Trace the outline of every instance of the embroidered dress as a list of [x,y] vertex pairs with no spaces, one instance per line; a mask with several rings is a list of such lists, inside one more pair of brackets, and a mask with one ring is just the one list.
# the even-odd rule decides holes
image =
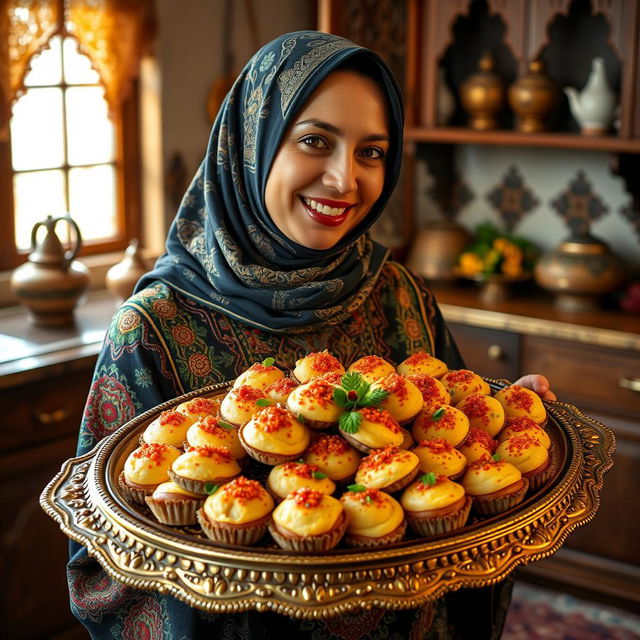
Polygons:
[[[426,283],[388,258],[388,251],[371,240],[366,232],[381,213],[396,182],[401,162],[402,112],[400,93],[387,67],[377,55],[342,38],[316,32],[298,32],[278,38],[261,49],[245,67],[224,102],[213,128],[206,157],[189,189],[168,235],[167,251],[112,320],[96,368],[80,431],[78,453],[82,454],[134,416],[169,399],[207,385],[233,379],[252,364],[272,356],[282,368],[293,368],[295,360],[311,352],[328,349],[346,365],[365,355],[376,354],[396,364],[421,349],[445,361],[453,369],[463,365]],[[311,250],[288,239],[277,229],[266,210],[263,194],[271,165],[287,127],[310,95],[333,70],[346,66],[370,76],[380,86],[387,106],[389,141],[382,194],[364,219],[328,251]],[[309,638],[314,640],[339,639],[431,640],[499,638],[509,602],[510,582],[486,589],[462,591],[415,610],[365,610],[323,621],[298,621],[273,613],[206,614],[166,595],[129,588],[111,579],[81,546],[72,542],[68,576],[72,611],[96,639],[145,638],[175,640],[204,638],[231,639]]]

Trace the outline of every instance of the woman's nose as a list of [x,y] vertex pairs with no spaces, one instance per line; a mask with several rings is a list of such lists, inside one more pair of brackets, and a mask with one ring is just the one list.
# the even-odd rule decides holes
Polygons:
[[336,154],[330,158],[323,177],[324,184],[342,194],[349,193],[356,190],[357,183],[356,176],[356,167],[351,154]]

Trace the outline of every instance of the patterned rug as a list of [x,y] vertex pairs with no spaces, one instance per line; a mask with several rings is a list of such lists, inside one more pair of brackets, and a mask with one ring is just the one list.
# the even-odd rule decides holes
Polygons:
[[504,633],[501,640],[640,640],[640,617],[626,611],[579,599],[562,593],[545,590],[521,583],[516,583]]

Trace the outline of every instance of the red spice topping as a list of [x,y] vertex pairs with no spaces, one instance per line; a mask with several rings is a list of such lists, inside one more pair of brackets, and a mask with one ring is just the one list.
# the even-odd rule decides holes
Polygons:
[[257,373],[264,373],[278,368],[272,365],[270,366],[263,365],[262,363],[256,363],[252,365],[251,365],[248,370],[249,371]]
[[337,371],[333,371],[322,375],[322,379],[334,385],[338,385],[341,383],[341,379],[343,374]]
[[405,377],[418,388],[422,394],[424,400],[428,400],[441,395],[441,390],[436,379],[428,374],[413,374]]
[[388,363],[383,359],[378,356],[373,355],[369,355],[362,358],[358,361],[352,365],[351,370],[359,373],[364,374],[370,373],[380,366]]
[[418,482],[414,484],[414,489],[419,492],[426,492],[440,484],[441,484],[449,479],[446,475],[439,474],[435,474],[435,482],[432,484],[427,483],[418,481]]
[[337,369],[339,370],[343,368],[340,362],[326,350],[323,351],[316,353],[311,353],[307,356],[313,369],[319,373],[326,373]]
[[478,472],[483,471],[488,471],[492,469],[498,469],[505,466],[505,461],[496,461],[490,458],[481,458],[469,465],[468,470],[471,470],[477,474]]
[[222,435],[228,433],[230,430],[219,425],[220,418],[212,416],[206,416],[199,420],[197,424],[199,428],[208,433],[216,435]]
[[231,498],[238,500],[241,504],[256,499],[258,499],[264,495],[264,491],[259,482],[258,481],[249,479],[243,476],[239,476],[222,487],[222,491]]
[[282,394],[289,393],[299,385],[296,382],[289,378],[284,377],[280,379],[274,383],[270,385],[267,389],[267,393]]
[[261,430],[268,434],[292,426],[292,415],[285,409],[279,406],[270,406],[262,409],[256,414],[254,420],[255,424],[259,426]]
[[469,446],[476,443],[481,445],[493,454],[498,445],[498,442],[492,438],[488,433],[479,428],[471,427],[468,434],[461,446]]
[[242,385],[229,392],[233,394],[239,402],[255,403],[258,399],[265,398],[264,392],[247,385]]
[[164,458],[164,454],[168,451],[168,445],[159,443],[144,443],[137,449],[132,454],[134,458],[146,458],[158,466]]
[[400,427],[398,423],[391,415],[388,411],[370,407],[367,407],[360,410],[363,417],[369,421],[383,426],[393,433],[400,433]]
[[361,470],[374,470],[382,468],[384,466],[389,464],[400,457],[406,452],[401,450],[397,447],[389,445],[383,449],[378,450],[363,459],[360,466]]
[[406,400],[409,396],[407,381],[403,376],[394,373],[387,376],[380,381],[379,386],[390,393],[388,394],[393,394],[401,401]]
[[437,454],[450,454],[453,450],[453,446],[449,442],[444,439],[438,438],[430,440],[423,440],[419,442],[419,446],[428,448],[432,453]]
[[184,450],[189,453],[194,452],[199,456],[209,458],[214,457],[221,462],[230,461],[234,459],[230,451],[226,447],[206,446],[196,446],[198,447],[189,446]]
[[433,414],[437,412],[431,409],[422,413],[422,415],[419,420],[419,425],[422,426],[438,430],[442,429],[451,430],[455,429],[456,425],[456,421],[454,411],[451,410],[451,407],[441,406],[437,411],[444,409],[437,420],[432,418]]
[[301,404],[305,404],[305,400],[312,400],[318,403],[321,408],[325,409],[333,403],[333,398],[334,386],[322,378],[318,378],[309,383],[305,390],[301,393],[300,400]]
[[348,453],[351,449],[351,447],[344,439],[337,435],[324,435],[309,446],[308,451],[319,456],[326,456],[331,454],[342,455]]
[[433,360],[433,356],[424,352],[416,352],[407,358],[404,363],[409,366],[418,366],[422,364],[426,364]]
[[290,475],[292,474],[305,479],[313,479],[313,474],[318,471],[318,466],[309,464],[297,462],[289,462],[282,465],[283,475]]
[[217,402],[208,398],[195,398],[187,403],[186,408],[190,413],[199,414],[213,414],[217,413],[219,406]]
[[475,375],[472,371],[464,369],[453,371],[448,372],[443,378],[448,383],[459,384],[457,383],[468,384],[475,380]]
[[505,396],[505,401],[514,406],[518,409],[526,411],[530,411],[533,405],[533,398],[529,391],[518,385],[514,385],[506,389]]
[[532,429],[541,429],[541,427],[531,418],[527,416],[522,416],[518,417],[512,418],[506,420],[506,428],[508,428],[509,432],[521,432]]
[[184,423],[185,419],[184,415],[174,410],[166,410],[161,413],[159,419],[159,424],[163,426],[179,426]]
[[519,456],[525,451],[533,446],[534,447],[540,446],[537,440],[530,435],[525,433],[508,438],[506,441],[505,447],[510,454],[514,456]]
[[368,488],[363,491],[350,491],[341,497],[341,501],[352,500],[364,503],[371,503],[375,505],[381,505],[385,502],[384,495],[378,489]]
[[466,416],[470,418],[478,418],[483,424],[488,425],[490,417],[489,415],[491,410],[486,400],[485,394],[475,393],[466,397],[463,402],[461,409]]
[[305,487],[292,491],[287,498],[294,500],[297,505],[307,508],[316,508],[321,504],[324,495],[322,492]]

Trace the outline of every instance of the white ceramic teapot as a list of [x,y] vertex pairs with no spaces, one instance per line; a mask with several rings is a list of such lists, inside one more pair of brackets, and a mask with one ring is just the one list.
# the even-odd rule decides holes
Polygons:
[[579,94],[574,87],[565,87],[564,92],[568,97],[571,111],[573,116],[581,127],[582,134],[595,136],[606,135],[609,129],[615,113],[617,100],[616,96],[607,83],[603,58],[598,57],[593,59],[591,72],[586,85]]

